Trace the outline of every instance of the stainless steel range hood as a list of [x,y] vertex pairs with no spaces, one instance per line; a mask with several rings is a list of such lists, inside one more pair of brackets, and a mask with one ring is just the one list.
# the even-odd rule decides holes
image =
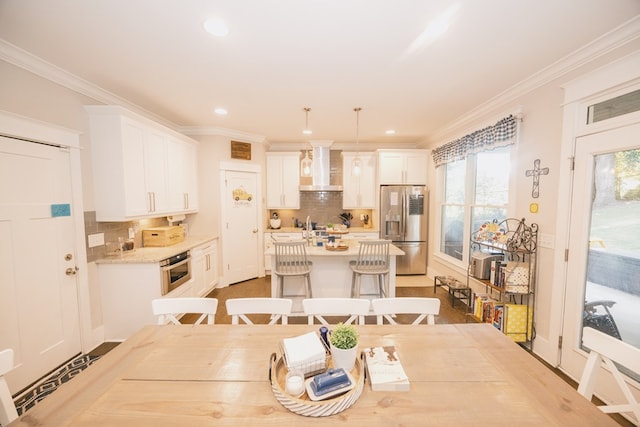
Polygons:
[[309,141],[313,148],[312,155],[312,159],[313,163],[312,168],[312,185],[300,185],[299,190],[302,191],[335,191],[339,192],[343,190],[342,185],[330,182],[331,175],[330,154],[330,147],[333,141],[319,140]]

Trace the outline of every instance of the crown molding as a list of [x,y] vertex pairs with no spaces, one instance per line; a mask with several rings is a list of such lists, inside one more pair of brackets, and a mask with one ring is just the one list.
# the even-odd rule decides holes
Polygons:
[[264,144],[267,142],[265,136],[221,127],[194,127],[184,126],[176,128],[178,131],[186,135],[195,136],[209,135],[229,137],[240,142],[247,142]]
[[432,143],[440,143],[443,138],[466,129],[485,116],[487,111],[492,111],[496,109],[505,108],[507,104],[515,102],[519,98],[548,83],[562,76],[607,54],[612,51],[640,38],[640,14],[636,16],[614,29],[552,64],[506,90],[482,104],[474,108],[457,120],[436,131],[429,140]]
[[12,44],[3,39],[0,39],[0,59],[21,68],[50,81],[58,84],[71,90],[94,99],[99,102],[109,105],[119,105],[173,129],[177,128],[176,124],[171,122],[166,119],[100,87],[36,56],[31,53]]

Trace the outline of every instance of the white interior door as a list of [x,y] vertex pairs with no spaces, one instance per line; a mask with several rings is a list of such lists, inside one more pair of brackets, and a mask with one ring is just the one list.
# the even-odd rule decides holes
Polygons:
[[0,137],[0,330],[0,348],[14,348],[16,369],[8,373],[8,382],[14,393],[81,351],[74,240],[73,212],[69,154],[67,150],[47,145]]
[[223,274],[227,283],[231,284],[258,277],[259,232],[258,221],[259,216],[258,191],[258,180],[257,173],[237,171],[225,171],[223,202],[224,211],[223,222]]
[[[567,271],[566,300],[562,336],[561,368],[578,380],[584,368],[587,353],[581,347],[583,325],[595,327],[632,345],[640,347],[640,266],[640,124],[634,124],[608,131],[577,138],[575,152],[575,164]],[[615,400],[617,391],[610,378],[610,374],[603,369],[596,394],[601,398]]]

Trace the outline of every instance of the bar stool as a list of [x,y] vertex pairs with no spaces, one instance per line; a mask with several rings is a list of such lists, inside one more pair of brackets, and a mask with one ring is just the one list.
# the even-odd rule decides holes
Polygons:
[[[273,272],[278,278],[278,295],[275,296],[281,298],[303,296],[307,298],[312,298],[312,292],[310,275],[312,263],[307,259],[306,243],[301,241],[293,242],[274,242],[275,252],[275,269]],[[305,295],[300,295],[293,294],[287,295],[284,294],[284,277],[301,276],[305,279]]]
[[[359,249],[358,260],[349,262],[352,270],[352,275],[351,298],[357,298],[364,296],[375,296],[379,298],[384,298],[387,294],[387,288],[386,281],[390,270],[389,266],[390,262],[389,249],[391,241],[387,240],[368,240],[359,242]],[[363,275],[377,276],[378,282],[378,292],[370,294],[361,294],[360,291],[361,280]]]

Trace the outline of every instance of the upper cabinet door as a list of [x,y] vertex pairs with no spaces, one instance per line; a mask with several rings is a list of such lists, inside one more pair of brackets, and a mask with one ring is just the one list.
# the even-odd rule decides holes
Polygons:
[[381,185],[427,185],[427,180],[428,150],[378,150],[378,183]]
[[193,172],[197,166],[197,145],[173,138],[169,138],[168,145],[168,178],[169,190],[169,210],[176,212],[182,211],[186,213],[198,211],[198,203],[197,178]]
[[[197,211],[197,184],[196,143],[172,131],[119,107],[109,106],[86,106],[90,116],[91,146],[96,216],[97,221],[126,221],[136,218],[153,217]],[[185,202],[187,198],[196,204],[185,208]]]
[[[375,209],[376,193],[376,157],[374,153],[365,153],[343,152],[343,209]],[[352,162],[356,155],[360,158],[362,165],[360,176],[356,176],[352,174]]]
[[266,153],[267,197],[267,209],[274,209],[278,208],[299,209],[300,205],[299,185],[300,165],[300,152],[273,152],[271,153]]

